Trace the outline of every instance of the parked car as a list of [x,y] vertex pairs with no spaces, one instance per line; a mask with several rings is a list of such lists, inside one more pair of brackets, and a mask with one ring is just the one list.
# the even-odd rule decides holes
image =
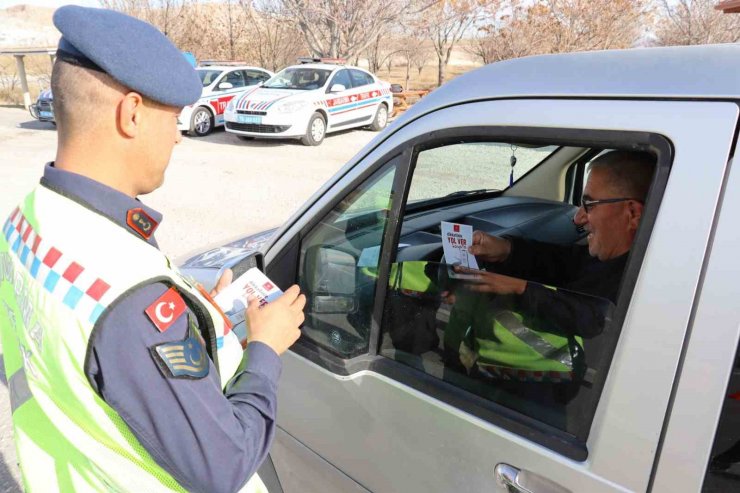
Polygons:
[[377,132],[386,126],[393,104],[389,83],[378,80],[375,76],[360,68],[333,63],[306,63],[288,67],[260,86],[233,100],[226,108],[225,117],[227,131],[246,138],[299,138],[303,144],[313,146],[321,144],[327,133],[352,128],[366,126]]
[[46,90],[41,92],[38,97],[36,103],[30,105],[29,110],[31,114],[36,120],[50,122],[56,124],[54,116],[53,99],[53,95],[51,89]]
[[195,104],[184,107],[178,118],[178,128],[182,131],[186,131],[195,136],[206,136],[217,126],[224,125],[224,110],[229,102],[248,88],[259,84],[267,80],[275,74],[263,68],[238,65],[210,64],[206,62],[196,69],[203,84],[203,90],[201,98]]
[[[457,77],[418,102],[364,148],[277,230],[205,252],[185,262],[182,269],[210,286],[225,267],[264,263],[265,273],[282,288],[297,282],[308,298],[301,338],[283,357],[276,439],[260,474],[273,492],[507,492],[740,491],[740,371],[737,349],[740,336],[740,233],[740,172],[733,163],[737,140],[740,94],[739,45],[596,52],[533,57],[493,64]],[[586,233],[570,221],[579,207],[591,160],[610,149],[643,150],[656,156],[657,166],[609,325],[602,333],[584,341],[586,372],[565,393],[543,399],[551,387],[523,389],[517,381],[495,382],[444,364],[444,332],[454,306],[433,293],[400,289],[404,264],[443,261],[440,221],[463,223],[496,235],[509,235],[562,244],[580,242]],[[433,343],[411,348],[400,336],[427,335]],[[426,285],[442,289],[443,270],[430,270]]]

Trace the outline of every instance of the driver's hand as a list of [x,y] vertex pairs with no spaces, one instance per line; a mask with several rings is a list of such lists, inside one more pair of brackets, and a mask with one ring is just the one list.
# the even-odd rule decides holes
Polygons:
[[465,283],[464,288],[476,292],[490,293],[502,295],[513,294],[522,295],[528,283],[525,280],[491,272],[477,270],[459,266],[454,266],[455,272],[472,275],[475,278]]
[[482,231],[476,230],[473,234],[473,243],[469,246],[468,251],[472,254],[484,261],[489,262],[501,262],[507,259],[511,250],[511,244],[509,240],[502,238],[490,235]]

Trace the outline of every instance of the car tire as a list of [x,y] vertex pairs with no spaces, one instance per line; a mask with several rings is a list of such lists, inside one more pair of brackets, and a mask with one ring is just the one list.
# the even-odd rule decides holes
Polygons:
[[379,131],[383,129],[387,125],[388,119],[388,107],[384,104],[380,104],[377,109],[375,117],[372,123],[369,127],[373,131]]
[[199,107],[192,113],[191,118],[189,135],[201,137],[208,135],[213,129],[215,121],[213,115],[207,108]]
[[304,145],[311,146],[318,146],[323,142],[326,132],[326,122],[323,116],[318,112],[313,114],[309,120],[306,133],[301,139],[301,141]]

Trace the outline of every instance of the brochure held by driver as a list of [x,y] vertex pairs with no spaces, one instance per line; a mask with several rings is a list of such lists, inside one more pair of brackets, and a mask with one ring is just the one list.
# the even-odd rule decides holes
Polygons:
[[468,280],[476,280],[475,275],[455,272],[454,267],[459,266],[471,269],[479,270],[476,258],[468,251],[468,247],[473,244],[473,230],[472,226],[463,224],[441,221],[441,233],[445,263],[449,265],[448,270],[448,276],[453,279]]

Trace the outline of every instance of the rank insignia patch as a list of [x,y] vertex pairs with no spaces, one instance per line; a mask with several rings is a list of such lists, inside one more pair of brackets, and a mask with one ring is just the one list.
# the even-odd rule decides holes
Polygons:
[[144,238],[148,240],[154,232],[158,225],[158,222],[156,221],[141,208],[127,210],[127,225]]
[[188,337],[184,340],[160,344],[149,349],[155,360],[165,376],[171,378],[202,379],[209,374],[209,359],[202,340],[191,327]]

